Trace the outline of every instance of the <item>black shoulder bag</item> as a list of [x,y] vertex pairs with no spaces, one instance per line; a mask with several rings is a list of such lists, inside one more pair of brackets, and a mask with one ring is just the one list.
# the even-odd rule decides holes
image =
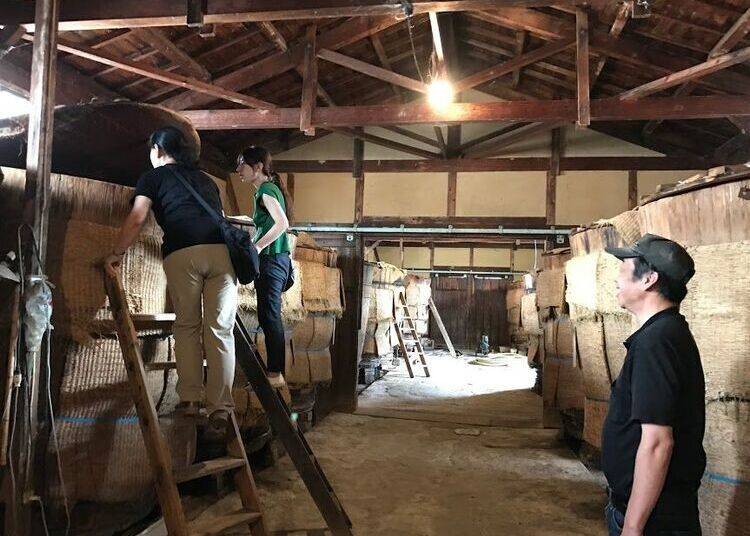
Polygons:
[[250,234],[236,227],[209,205],[190,184],[180,171],[170,166],[170,170],[214,220],[220,231],[228,250],[239,283],[245,285],[253,282],[259,276],[259,256]]

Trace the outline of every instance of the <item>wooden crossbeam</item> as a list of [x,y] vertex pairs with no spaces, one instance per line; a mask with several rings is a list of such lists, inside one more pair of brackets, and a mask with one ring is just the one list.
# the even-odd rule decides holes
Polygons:
[[728,53],[714,57],[702,63],[683,70],[665,76],[622,93],[618,98],[625,99],[636,99],[644,97],[681,84],[693,81],[718,71],[750,60],[750,46],[737,51]]
[[[616,38],[620,36],[630,16],[631,8],[631,3],[623,2],[618,9],[618,11],[615,20],[610,28],[609,32],[612,37]],[[598,61],[594,72],[591,86],[593,86],[601,73],[606,64],[607,60],[607,56],[601,56]]]
[[361,139],[368,142],[372,143],[417,156],[425,158],[437,158],[442,155],[421,149],[404,144],[385,138],[364,132],[363,130],[338,127],[328,127],[327,129],[334,132],[357,139]]
[[[384,0],[318,0],[314,2],[301,2],[297,0],[211,0],[203,17],[203,24],[216,24],[267,21],[380,16],[403,17],[403,9],[400,4]],[[80,0],[67,0],[61,8],[60,31],[76,31],[155,26],[184,26],[187,22],[188,9],[186,0]],[[551,5],[551,0],[412,0],[414,14],[433,12],[479,11],[498,7],[515,6],[535,7]],[[33,31],[33,5],[24,0],[4,0],[0,24],[24,25],[28,31]],[[575,5],[579,0],[555,0],[554,5]]]
[[[546,157],[511,157],[509,158],[495,158],[473,159],[469,158],[413,160],[365,160],[362,165],[365,172],[400,173],[443,172],[533,171],[547,171],[550,166],[550,159]],[[710,167],[711,162],[698,158],[647,157],[560,157],[559,162],[559,171],[675,170],[692,170]],[[274,160],[274,168],[280,172],[303,173],[346,173],[352,170],[352,160],[305,161],[301,160]]]
[[331,50],[322,49],[317,52],[319,58],[353,70],[380,80],[418,92],[423,93],[427,93],[427,85],[422,82],[394,72],[345,55]]
[[506,125],[498,129],[468,141],[458,146],[456,151],[459,153],[464,153],[471,148],[498,137],[513,131],[527,124],[522,122],[520,123],[513,123],[509,125]]
[[572,37],[567,39],[557,40],[551,44],[545,45],[534,50],[495,65],[465,78],[457,82],[454,86],[457,92],[463,91],[477,86],[497,78],[520,68],[531,64],[559,53],[575,45],[576,41]]
[[439,24],[437,12],[431,11],[429,14],[429,18],[433,43],[433,47],[437,63],[437,73],[439,77],[445,76],[447,71],[446,66],[446,60],[444,47]]
[[[217,98],[256,108],[274,108],[274,104],[203,81],[162,70],[146,65],[119,58],[102,51],[98,51],[82,45],[59,39],[57,48],[61,51],[136,74],[195,91]],[[25,38],[30,39],[30,35]]]
[[[438,111],[425,104],[355,106],[318,108],[313,112],[312,125],[320,128],[339,127],[422,124],[449,124],[471,122],[525,121],[539,122],[575,121],[577,117],[577,101],[567,100],[509,101],[477,103],[451,103]],[[743,96],[718,95],[675,98],[670,97],[621,100],[617,98],[595,99],[591,101],[591,121],[647,120],[652,119],[703,119],[750,115],[750,100]],[[296,108],[274,108],[267,110],[191,110],[182,112],[199,130],[298,128],[300,110]]]
[[7,25],[0,29],[0,48],[3,48],[15,45],[20,41],[26,32],[26,30],[21,26]]
[[477,146],[475,149],[464,152],[465,156],[472,158],[481,158],[495,155],[503,149],[520,141],[557,128],[563,125],[565,122],[556,121],[551,123],[532,123],[521,126],[517,128],[489,143]]
[[589,66],[590,62],[589,51],[589,24],[587,12],[580,8],[576,10],[576,71],[578,112],[577,125],[584,127],[589,125],[591,120],[590,113],[590,85]]
[[419,142],[428,145],[438,148],[440,148],[440,144],[437,141],[430,138],[401,127],[393,126],[382,126],[383,129],[392,132]]

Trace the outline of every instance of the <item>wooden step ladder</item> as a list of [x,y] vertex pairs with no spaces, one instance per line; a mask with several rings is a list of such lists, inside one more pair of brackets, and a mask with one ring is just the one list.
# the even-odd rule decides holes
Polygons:
[[[393,321],[393,326],[397,335],[401,352],[404,357],[408,373],[411,378],[415,378],[412,367],[411,357],[417,356],[421,362],[426,377],[430,377],[430,373],[428,368],[424,351],[413,319],[410,314],[404,293],[398,293],[396,307],[403,312],[403,319],[401,323]],[[408,352],[407,343],[413,343],[416,349],[416,352]]]
[[[174,470],[169,449],[159,426],[159,422],[154,403],[147,389],[146,372],[137,343],[137,332],[129,311],[120,276],[112,266],[105,266],[105,282],[119,342],[121,347],[150,466],[154,475],[155,485],[166,529],[170,536],[213,536],[243,525],[248,526],[253,536],[268,536],[268,532],[261,509],[255,484],[234,414],[230,412],[227,447],[227,456],[194,464],[184,469]],[[243,507],[234,512],[188,524],[176,484],[224,472],[231,473]]]

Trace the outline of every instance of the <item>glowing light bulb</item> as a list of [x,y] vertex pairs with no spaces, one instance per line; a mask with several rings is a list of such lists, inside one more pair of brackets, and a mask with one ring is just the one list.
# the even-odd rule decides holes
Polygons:
[[448,81],[444,79],[436,79],[431,82],[428,88],[428,101],[430,105],[436,108],[444,108],[454,100],[454,90],[452,84]]

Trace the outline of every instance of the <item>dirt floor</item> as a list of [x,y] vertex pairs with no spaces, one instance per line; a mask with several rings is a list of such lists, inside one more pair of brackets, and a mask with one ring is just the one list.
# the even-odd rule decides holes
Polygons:
[[[306,435],[351,519],[357,536],[572,535],[603,535],[604,484],[601,475],[591,474],[557,438],[557,431],[541,429],[541,399],[530,391],[536,377],[522,357],[501,359],[501,366],[468,365],[469,358],[454,359],[444,353],[428,355],[431,377],[408,378],[403,363],[361,394],[358,414],[332,414]],[[322,535],[325,525],[287,457],[275,466],[255,474],[270,529],[276,534],[301,535]],[[227,496],[201,515],[211,516],[240,507],[234,494]]]

